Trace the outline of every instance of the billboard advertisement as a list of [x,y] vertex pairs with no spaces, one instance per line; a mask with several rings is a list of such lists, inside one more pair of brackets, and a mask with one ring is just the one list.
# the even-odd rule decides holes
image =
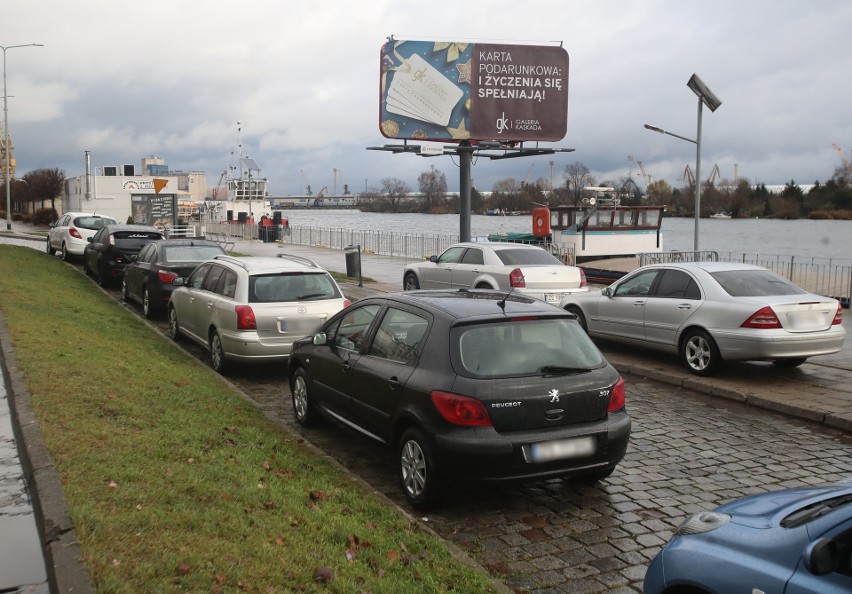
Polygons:
[[392,40],[381,48],[380,93],[380,131],[385,137],[395,139],[444,141],[557,141],[564,138],[567,128],[568,82],[569,54],[560,46],[545,46]]

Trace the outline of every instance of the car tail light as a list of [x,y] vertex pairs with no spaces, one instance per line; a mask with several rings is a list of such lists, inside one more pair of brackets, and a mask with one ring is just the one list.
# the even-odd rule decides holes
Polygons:
[[82,237],[80,233],[76,228],[72,227],[70,228],[69,229],[69,234],[70,236],[78,239],[82,239]]
[[237,316],[237,330],[256,330],[257,327],[255,315],[252,308],[246,305],[239,305],[234,308]]
[[520,268],[516,268],[511,271],[509,275],[509,281],[510,287],[517,288],[523,288],[526,286],[524,277]]
[[438,411],[445,420],[452,424],[466,426],[491,426],[492,423],[483,403],[475,399],[450,393],[434,390],[431,394],[432,401]]
[[767,329],[773,329],[782,328],[780,321],[771,307],[766,306],[753,314],[740,326],[744,328]]
[[587,279],[585,274],[582,268],[579,268],[580,276],[581,280],[580,285],[580,287],[587,287],[588,285]]
[[608,406],[608,412],[614,412],[625,407],[625,399],[626,393],[624,380],[620,377],[613,388],[610,396],[610,400]]
[[832,325],[837,325],[842,324],[842,309],[840,304],[838,302],[837,310],[835,316],[833,320]]
[[162,270],[158,272],[158,278],[161,283],[167,284],[171,284],[172,280],[173,280],[179,276],[175,273],[170,271],[162,271]]

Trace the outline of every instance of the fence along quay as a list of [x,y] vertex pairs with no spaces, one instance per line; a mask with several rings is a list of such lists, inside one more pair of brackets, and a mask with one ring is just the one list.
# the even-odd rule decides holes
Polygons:
[[[641,254],[635,258],[621,258],[621,266],[613,267],[615,274],[612,279],[641,265],[656,262],[691,261],[697,259],[747,263],[762,266],[773,271],[808,291],[838,299],[844,308],[848,308],[852,294],[852,259],[798,258],[794,256],[767,255],[732,252],[697,252],[681,251]],[[349,246],[360,245],[362,252],[419,260],[441,252],[459,240],[457,235],[404,233],[380,230],[361,230],[289,225],[278,227],[277,242],[342,250]],[[202,233],[209,238],[219,238],[231,242],[235,240],[261,240],[257,225],[234,223],[209,223],[204,225]],[[598,267],[605,261],[599,260],[593,264]],[[573,254],[569,254],[569,260],[573,262]]]

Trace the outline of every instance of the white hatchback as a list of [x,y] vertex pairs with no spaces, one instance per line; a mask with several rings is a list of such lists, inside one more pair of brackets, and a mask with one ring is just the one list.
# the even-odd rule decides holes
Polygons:
[[210,351],[212,368],[222,373],[232,363],[260,363],[287,360],[294,341],[312,333],[334,314],[350,304],[331,275],[312,260],[281,253],[277,257],[244,257],[218,256],[199,265],[188,278],[178,278],[172,281],[173,289],[168,307],[169,335],[176,340],[184,335]]
[[558,305],[563,298],[571,294],[589,292],[584,272],[578,267],[566,265],[547,251],[535,245],[505,242],[464,242],[449,247],[439,256],[432,256],[427,262],[407,264],[403,274],[403,290],[473,288],[504,290]]
[[99,215],[94,213],[72,212],[66,212],[57,221],[50,226],[46,245],[47,253],[53,255],[60,251],[63,259],[68,261],[71,256],[81,256],[88,241],[102,226],[116,224],[116,220],[110,217]]

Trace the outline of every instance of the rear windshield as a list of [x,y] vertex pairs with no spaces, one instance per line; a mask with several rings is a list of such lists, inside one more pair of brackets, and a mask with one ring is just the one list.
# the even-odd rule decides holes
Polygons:
[[109,217],[93,216],[81,216],[74,218],[73,223],[74,227],[92,230],[96,230],[106,225],[116,224],[115,220]]
[[500,249],[495,252],[503,264],[515,266],[522,265],[560,265],[563,263],[549,253],[542,249]]
[[712,276],[729,295],[737,297],[769,296],[806,294],[804,290],[770,271],[758,270],[738,270],[713,273]]
[[515,319],[510,318],[497,322],[458,326],[451,331],[451,343],[453,350],[453,365],[461,375],[485,377],[540,374],[543,367],[551,366],[576,370],[588,370],[598,368],[605,364],[604,357],[575,320],[564,318],[533,318]]
[[164,260],[171,263],[192,262],[201,262],[212,258],[217,255],[225,254],[225,252],[220,246],[212,245],[197,246],[184,245],[180,246],[172,246],[164,248]]
[[249,302],[288,302],[331,299],[343,298],[335,283],[327,273],[286,273],[284,274],[256,275],[249,278]]

